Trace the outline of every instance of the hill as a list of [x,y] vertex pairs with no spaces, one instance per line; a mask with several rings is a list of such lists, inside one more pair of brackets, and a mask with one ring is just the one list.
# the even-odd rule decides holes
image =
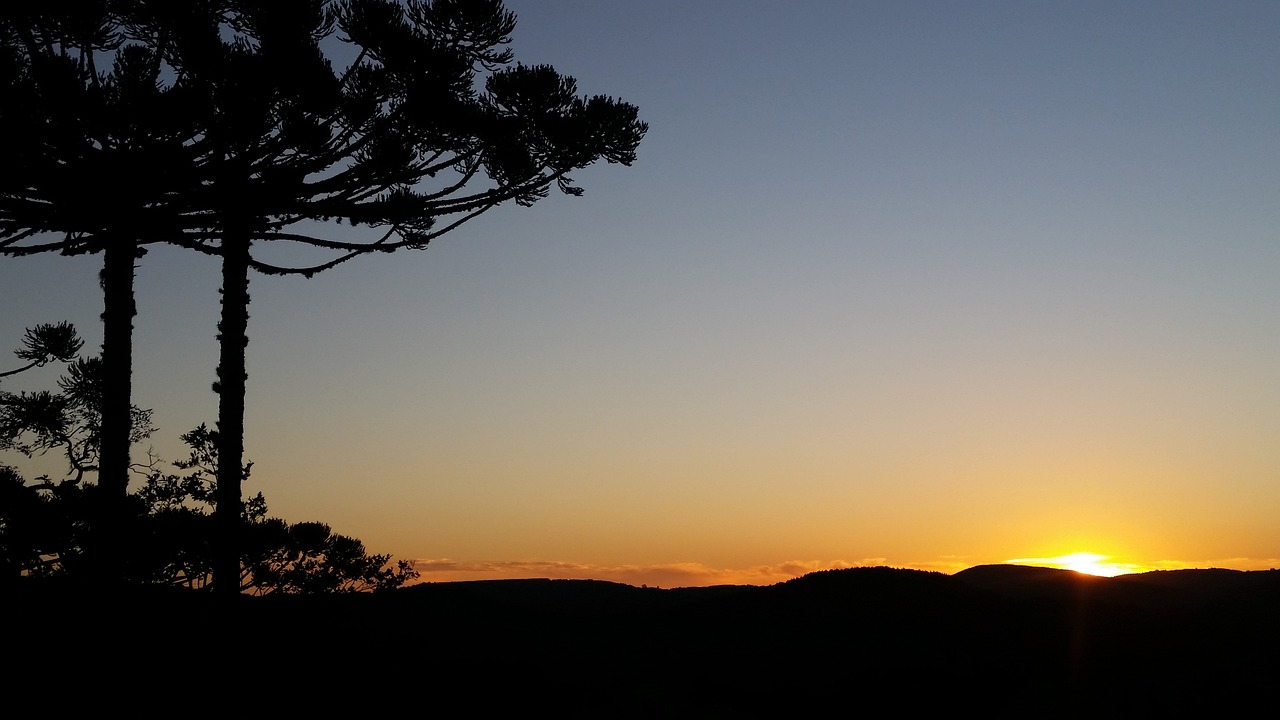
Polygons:
[[[663,590],[596,581],[527,580],[424,584],[380,595],[243,598],[231,620],[203,595],[146,592],[127,601],[129,623],[101,627],[85,620],[83,597],[29,592],[16,600],[50,618],[81,617],[80,623],[15,626],[11,654],[27,661],[10,682],[41,684],[41,671],[75,658],[76,666],[126,678],[148,678],[151,698],[219,672],[217,659],[233,652],[240,679],[238,702],[274,703],[287,691],[296,707],[326,708],[327,699],[359,697],[384,710],[439,706],[442,698],[464,698],[469,707],[526,712],[542,706],[559,715],[582,716],[811,714],[836,707],[840,714],[979,711],[983,716],[1143,717],[1157,715],[1216,714],[1266,700],[1278,675],[1280,572],[1177,571],[1099,579],[1059,569],[980,566],[954,575],[885,568],[862,568],[821,572],[769,587],[733,586]],[[123,648],[133,660],[113,667]]]

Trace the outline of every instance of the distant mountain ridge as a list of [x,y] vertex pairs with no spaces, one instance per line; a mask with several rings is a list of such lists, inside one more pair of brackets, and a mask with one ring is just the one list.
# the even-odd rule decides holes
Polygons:
[[[246,679],[294,677],[331,695],[361,687],[412,688],[414,697],[464,696],[486,711],[526,713],[544,701],[555,715],[576,717],[805,716],[819,714],[958,714],[962,709],[986,717],[1160,717],[1237,715],[1272,699],[1280,667],[1280,571],[1177,570],[1104,578],[1049,568],[997,565],[971,568],[954,575],[883,567],[823,571],[773,585],[662,589],[600,581],[539,579],[427,583],[378,595],[243,598],[235,624],[218,632],[247,639],[241,667]],[[9,628],[11,655],[25,659],[9,677],[10,686],[33,689],[67,658],[129,678],[146,677],[153,693],[168,676],[176,688],[207,672],[204,653],[184,653],[173,663],[173,628],[219,626],[207,594],[146,593],[129,604],[134,622],[112,625],[19,623]],[[13,599],[13,607],[38,607],[46,617],[75,617],[84,597],[31,593]],[[280,682],[244,686],[268,701]],[[132,663],[114,662],[121,647],[131,648]]]
[[508,606],[524,604],[565,610],[680,605],[739,595],[779,593],[907,593],[926,590],[951,592],[963,587],[981,593],[1013,598],[1041,597],[1090,587],[1110,597],[1131,596],[1135,602],[1144,597],[1153,602],[1172,600],[1208,601],[1241,593],[1268,592],[1280,585],[1280,570],[1246,571],[1223,569],[1196,569],[1164,570],[1107,577],[1096,576],[1065,569],[1013,564],[984,564],[952,574],[882,566],[847,568],[818,571],[770,586],[732,585],[673,588],[638,587],[611,581],[538,578],[421,583],[399,591],[404,594],[494,603]]

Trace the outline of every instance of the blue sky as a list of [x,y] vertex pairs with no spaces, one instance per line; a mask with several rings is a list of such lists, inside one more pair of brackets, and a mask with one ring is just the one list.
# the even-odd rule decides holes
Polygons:
[[[381,552],[427,560],[428,579],[552,573],[671,582],[784,577],[796,569],[874,562],[940,569],[1089,550],[1153,568],[1177,563],[1272,567],[1280,551],[1274,520],[1280,512],[1279,228],[1280,5],[1262,2],[508,2],[520,19],[511,44],[520,62],[549,64],[578,79],[581,93],[614,95],[637,105],[650,127],[634,167],[596,166],[578,175],[585,197],[552,196],[530,208],[501,208],[420,251],[360,259],[312,279],[253,279],[247,451],[272,510],[292,520],[323,519]],[[139,263],[135,401],[156,409],[156,449],[175,456],[178,433],[213,419],[217,269],[213,261],[157,247]],[[67,318],[98,343],[95,258],[0,259],[6,302],[0,333],[16,348],[23,326]]]

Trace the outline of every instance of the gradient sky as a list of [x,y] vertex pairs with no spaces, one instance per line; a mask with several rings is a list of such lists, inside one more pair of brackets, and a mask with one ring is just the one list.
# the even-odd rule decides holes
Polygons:
[[[246,456],[255,462],[249,493],[263,491],[274,514],[293,521],[321,519],[376,551],[419,560],[424,581],[501,577],[588,577],[664,585],[778,581],[814,569],[871,563],[951,571],[977,564],[1091,551],[1137,567],[1280,567],[1280,50],[1278,2],[710,2],[508,0],[520,20],[512,41],[517,59],[577,76],[581,93],[615,95],[639,106],[650,127],[633,168],[603,165],[578,174],[585,197],[551,196],[532,208],[500,208],[421,251],[363,258],[311,279],[253,278]],[[179,433],[215,418],[217,261],[156,247],[139,263],[134,402],[155,409],[157,453],[180,456]],[[70,319],[94,347],[100,342],[97,258],[0,258],[2,346],[18,347],[24,326]],[[48,371],[4,382],[10,391],[52,382]]]

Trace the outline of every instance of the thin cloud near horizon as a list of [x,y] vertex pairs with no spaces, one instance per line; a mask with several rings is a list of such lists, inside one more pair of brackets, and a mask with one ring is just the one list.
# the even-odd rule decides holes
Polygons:
[[[722,585],[772,585],[818,571],[862,567],[888,566],[952,574],[981,563],[965,562],[962,558],[948,557],[928,562],[894,563],[885,558],[865,558],[854,561],[830,561],[800,560],[741,568],[717,568],[694,562],[683,563],[606,565],[560,561],[527,560],[521,561],[456,561],[445,558],[428,558],[415,560],[415,568],[421,574],[420,582],[448,582],[486,580],[544,578],[555,579],[586,579],[616,582],[630,585],[674,588]],[[1280,567],[1280,559],[1229,558],[1202,561],[1161,560],[1143,564],[1125,563],[1134,572],[1187,569],[1222,568],[1241,570],[1268,570]],[[1029,558],[1006,562],[1014,564],[1032,564]]]
[[868,558],[857,561],[794,561],[743,568],[715,568],[696,562],[651,564],[603,565],[557,561],[484,561],[462,562],[445,559],[418,559],[415,564],[423,582],[447,582],[472,580],[533,578],[602,580],[634,585],[648,585],[660,587],[685,587],[719,585],[767,585],[785,581],[816,571],[856,567],[886,565],[886,558]]

